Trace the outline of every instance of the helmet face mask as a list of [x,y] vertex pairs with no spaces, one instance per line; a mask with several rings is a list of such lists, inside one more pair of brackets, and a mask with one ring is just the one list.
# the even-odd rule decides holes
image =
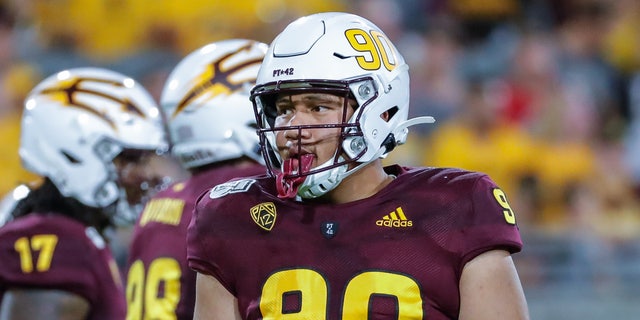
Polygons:
[[132,79],[116,72],[98,68],[77,68],[62,71],[45,79],[32,90],[26,100],[23,114],[19,154],[25,168],[39,175],[49,178],[56,186],[63,196],[73,198],[87,206],[97,208],[113,207],[118,201],[125,201],[118,171],[113,161],[124,149],[137,149],[155,153],[165,152],[168,147],[166,136],[159,111],[152,97],[142,86]]
[[244,157],[248,157],[260,163],[264,161],[260,153],[259,140],[256,134],[256,122],[249,98],[250,91],[254,84],[260,64],[267,49],[267,45],[252,40],[242,39],[231,39],[208,44],[187,55],[172,71],[166,82],[161,99],[161,107],[166,117],[173,146],[172,152],[185,168],[194,168],[217,162]]
[[[273,176],[284,175],[283,182],[306,176],[305,181],[298,184],[297,195],[303,198],[319,197],[336,187],[344,178],[368,163],[384,157],[396,146],[405,142],[408,131],[403,125],[408,116],[409,90],[408,68],[398,51],[379,28],[367,20],[355,15],[343,13],[320,13],[301,18],[291,23],[272,43],[259,72],[257,83],[252,92],[252,97],[265,157],[269,166],[269,171]],[[320,164],[306,172],[284,173],[283,160],[279,159],[274,132],[281,130],[295,130],[295,127],[275,128],[272,120],[275,115],[274,98],[276,94],[294,94],[308,91],[330,93],[357,101],[357,108],[349,119],[331,126],[342,129],[338,149],[331,163]],[[290,197],[293,192],[289,191],[285,197]]]
[[[252,96],[258,115],[259,133],[264,154],[278,149],[275,141],[277,132],[293,130],[299,132],[296,136],[301,137],[300,130],[306,130],[335,128],[339,129],[337,148],[331,163],[327,163],[304,172],[300,171],[286,175],[286,178],[297,178],[312,175],[358,161],[365,153],[367,149],[366,145],[356,143],[352,141],[362,141],[363,134],[360,128],[359,119],[362,112],[366,107],[367,101],[363,102],[364,106],[355,108],[356,112],[350,119],[346,119],[346,108],[354,108],[347,103],[353,98],[351,94],[351,82],[305,81],[301,83],[296,81],[284,81],[264,85],[256,89]],[[275,126],[275,120],[277,113],[274,102],[280,91],[289,94],[314,93],[323,93],[335,95],[344,99],[342,122],[327,124],[313,124],[289,126]],[[281,167],[283,162],[279,154],[274,154],[267,162],[270,171],[274,172]],[[358,79],[353,83],[360,83],[367,80]],[[299,137],[297,146],[303,145]],[[342,150],[346,154],[341,154],[339,146],[343,146]]]

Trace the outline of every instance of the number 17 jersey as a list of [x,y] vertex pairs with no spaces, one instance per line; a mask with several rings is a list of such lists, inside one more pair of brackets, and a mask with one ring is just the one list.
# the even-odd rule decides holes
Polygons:
[[5,291],[12,290],[57,290],[72,293],[83,298],[91,306],[87,319],[96,320],[124,319],[126,310],[124,294],[120,272],[105,239],[92,227],[88,227],[76,220],[58,213],[32,213],[11,221],[0,229],[0,305]]

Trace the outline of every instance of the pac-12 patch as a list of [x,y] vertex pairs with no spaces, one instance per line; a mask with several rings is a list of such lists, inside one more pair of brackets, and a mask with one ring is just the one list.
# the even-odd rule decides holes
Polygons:
[[263,229],[267,231],[271,231],[275,223],[276,217],[277,216],[276,209],[274,203],[270,202],[264,202],[266,203],[261,203],[251,208],[250,211],[251,216],[254,222]]

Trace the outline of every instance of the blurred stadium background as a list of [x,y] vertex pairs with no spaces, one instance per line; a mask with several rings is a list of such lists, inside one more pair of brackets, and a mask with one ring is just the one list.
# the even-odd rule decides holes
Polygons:
[[412,115],[433,115],[438,119],[435,125],[413,129],[408,143],[386,160],[415,165],[459,167],[488,173],[509,194],[525,243],[524,251],[515,256],[533,319],[628,319],[640,316],[640,213],[640,1],[632,0],[307,0],[0,0],[0,192],[5,193],[18,183],[31,181],[35,178],[21,169],[17,153],[22,102],[31,87],[45,76],[65,68],[92,65],[110,67],[140,80],[158,98],[166,75],[182,56],[210,41],[236,37],[251,38],[269,43],[284,26],[299,16],[321,11],[348,11],[362,15],[379,25],[399,48],[412,68]]

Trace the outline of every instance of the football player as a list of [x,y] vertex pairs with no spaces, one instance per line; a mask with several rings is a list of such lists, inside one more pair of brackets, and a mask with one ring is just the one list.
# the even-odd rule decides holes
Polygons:
[[266,44],[244,39],[230,39],[205,45],[186,56],[172,71],[167,80],[161,98],[161,107],[168,125],[172,144],[172,153],[191,175],[188,180],[178,183],[158,194],[148,202],[135,226],[129,254],[126,296],[128,305],[127,319],[192,319],[195,300],[195,272],[189,268],[186,258],[186,233],[197,198],[213,186],[234,178],[266,173],[256,131],[256,123],[249,95],[251,89],[255,83],[258,70],[267,48]]
[[217,186],[199,200],[188,234],[189,264],[198,271],[195,319],[528,319],[527,305],[511,255],[521,250],[522,243],[514,214],[503,191],[486,174],[446,168],[415,168],[397,165],[383,166],[381,158],[406,141],[409,125],[434,122],[432,117],[420,117],[408,120],[409,84],[408,68],[399,52],[378,27],[360,16],[344,13],[321,13],[304,17],[291,23],[271,44],[261,67],[252,95],[264,154],[270,176],[249,178]]
[[24,197],[16,202],[8,222],[0,230],[0,319],[124,319],[126,312],[124,289],[119,270],[113,257],[106,234],[119,221],[130,221],[132,210],[127,209],[143,200],[161,178],[159,173],[148,170],[148,163],[168,150],[166,135],[159,109],[147,90],[131,78],[106,69],[88,67],[65,70],[45,78],[26,97],[21,124],[21,136],[19,153],[24,166],[30,171],[43,177],[39,185],[31,186]]

